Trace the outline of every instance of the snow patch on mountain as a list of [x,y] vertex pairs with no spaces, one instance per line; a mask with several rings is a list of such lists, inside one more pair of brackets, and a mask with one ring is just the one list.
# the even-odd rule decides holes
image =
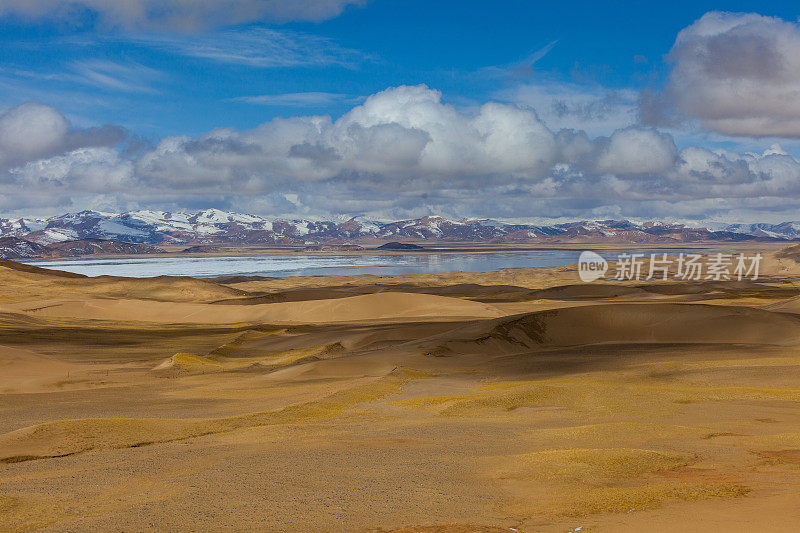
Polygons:
[[381,222],[360,217],[331,220],[297,220],[275,219],[214,209],[208,209],[195,213],[143,210],[115,214],[93,211],[70,213],[45,219],[28,218],[0,219],[0,237],[15,237],[41,245],[85,239],[101,239],[152,245],[177,244],[228,244],[232,245],[329,243],[344,244],[395,241],[426,242],[504,243],[573,242],[666,243],[757,240],[783,241],[800,240],[800,222],[787,222],[779,224],[737,224],[718,227],[713,230],[660,221],[634,222],[627,220],[587,220],[546,225],[515,224],[489,219],[464,219],[455,221],[439,216],[428,216],[417,219],[392,222]]

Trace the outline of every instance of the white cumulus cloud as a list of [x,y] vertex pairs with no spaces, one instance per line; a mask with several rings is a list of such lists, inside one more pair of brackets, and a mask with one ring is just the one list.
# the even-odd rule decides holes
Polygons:
[[538,118],[533,110],[512,105],[487,103],[474,114],[466,113],[441,102],[441,93],[423,86],[401,86],[375,94],[336,121],[326,117],[304,117],[274,120],[248,131],[216,130],[198,138],[178,137],[163,140],[155,151],[142,158],[138,165],[142,174],[165,180],[197,179],[203,181],[216,178],[243,183],[288,180],[319,180],[355,173],[370,175],[417,176],[439,176],[443,179],[517,173],[534,178],[546,172],[555,160],[557,153],[555,137]]
[[0,209],[102,206],[107,209],[139,207],[181,209],[211,205],[257,211],[266,215],[330,216],[359,214],[395,219],[431,214],[519,218],[532,217],[724,217],[727,212],[769,222],[778,217],[790,218],[800,204],[800,162],[775,144],[758,154],[686,145],[678,150],[670,134],[646,127],[621,127],[608,136],[593,137],[581,130],[550,131],[530,107],[490,102],[475,108],[460,108],[444,102],[439,92],[424,86],[400,86],[376,93],[337,119],[325,115],[273,119],[253,129],[219,128],[198,136],[172,136],[132,153],[114,148],[123,132],[112,126],[75,130],[55,108],[29,102],[0,115]]
[[679,33],[668,58],[674,63],[664,95],[680,115],[699,121],[703,127],[728,135],[757,136],[800,137],[800,23],[754,14],[710,12]]
[[123,141],[128,134],[123,128],[111,125],[93,128],[81,129],[72,128],[66,118],[55,108],[35,102],[27,102],[0,113],[0,181],[4,170],[30,162],[82,147],[105,146],[113,146]]
[[11,109],[0,116],[0,167],[33,159],[47,155],[57,150],[62,144],[69,129],[69,125],[66,119],[56,110],[48,106],[36,103],[26,103]]
[[596,163],[597,170],[602,173],[636,174],[665,172],[674,166],[676,155],[676,148],[674,142],[670,136],[651,129],[634,128],[632,127],[615,131],[608,140],[607,144],[602,148]]

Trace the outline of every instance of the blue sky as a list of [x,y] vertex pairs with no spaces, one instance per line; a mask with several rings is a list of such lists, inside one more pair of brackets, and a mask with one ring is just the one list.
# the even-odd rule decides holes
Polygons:
[[[83,207],[111,209],[218,207],[289,216],[365,215],[386,218],[432,214],[528,219],[656,216],[690,220],[794,219],[800,195],[800,111],[786,104],[800,87],[793,50],[800,41],[796,7],[782,2],[476,2],[397,0],[315,0],[303,3],[257,0],[183,2],[134,0],[124,5],[110,0],[0,0],[0,172],[1,212],[54,212]],[[55,136],[49,143],[2,144],[6,138]],[[475,156],[468,169],[458,163]],[[42,187],[35,199],[30,186]]]
[[[152,35],[95,26],[90,15],[73,22],[5,17],[0,34],[0,61],[2,65],[2,103],[9,107],[34,97],[59,108],[78,124],[117,123],[148,137],[185,134],[197,135],[216,127],[251,128],[271,118],[320,113],[340,115],[352,107],[352,102],[392,86],[423,83],[443,91],[445,100],[462,105],[483,103],[503,89],[523,81],[557,81],[614,88],[641,88],[664,76],[664,58],[679,31],[707,12],[720,9],[795,18],[799,13],[788,5],[766,9],[763,2],[540,2],[518,1],[473,2],[404,0],[374,0],[363,7],[349,5],[340,16],[321,22],[257,23],[188,33],[168,32]],[[301,58],[277,58],[263,64],[188,57],[180,52],[181,45],[226,39],[264,28],[287,35],[300,48]],[[299,105],[252,105],[235,98],[293,93],[330,93]],[[493,77],[484,70],[519,63],[552,43],[556,43],[531,71]],[[268,48],[269,36],[253,37],[254,46]],[[98,71],[116,80],[112,85],[87,73]],[[161,39],[173,44],[157,45]]]

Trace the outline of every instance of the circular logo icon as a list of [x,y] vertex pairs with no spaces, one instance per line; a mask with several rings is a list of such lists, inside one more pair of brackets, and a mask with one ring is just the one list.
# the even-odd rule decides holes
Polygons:
[[592,251],[583,251],[579,257],[579,277],[584,282],[593,282],[603,277],[606,273],[608,269],[608,262],[600,255]]

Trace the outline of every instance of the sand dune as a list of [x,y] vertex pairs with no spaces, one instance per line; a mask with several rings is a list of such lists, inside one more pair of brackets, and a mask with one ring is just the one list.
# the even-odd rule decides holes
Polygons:
[[415,318],[424,317],[433,320],[459,318],[486,318],[502,316],[500,311],[489,305],[460,299],[421,294],[395,293],[391,292],[335,299],[240,306],[223,306],[206,304],[172,303],[123,299],[61,300],[19,304],[0,305],[0,311],[28,313],[35,316],[104,320],[208,324],[240,323],[300,324],[349,322]]
[[80,275],[40,268],[11,261],[3,260],[0,264],[0,274],[4,282],[0,287],[0,299],[29,300],[45,299],[59,296],[69,297],[77,293],[86,296],[94,296],[102,298],[121,298],[142,299],[175,302],[206,302],[246,295],[246,291],[205,280],[183,277],[125,278],[106,276],[91,278]]
[[613,298],[621,296],[629,296],[633,295],[642,296],[648,293],[642,288],[617,285],[600,285],[583,283],[579,285],[566,285],[537,290],[531,293],[531,298],[554,299],[596,299]]
[[6,346],[0,346],[0,393],[17,393],[40,392],[46,389],[53,384],[65,379],[71,370],[76,370],[79,366],[60,361],[56,358],[36,353],[32,351]]
[[82,279],[87,279],[87,277],[81,274],[43,268],[5,259],[0,259],[0,268],[8,271],[23,272],[35,274],[47,277]]
[[704,296],[712,297],[717,296],[734,298],[738,297],[749,296],[772,298],[788,297],[797,295],[800,290],[794,287],[774,287],[747,280],[738,281],[734,280],[724,281],[696,281],[684,283],[654,283],[650,282],[632,286],[617,284],[582,284],[558,286],[529,292],[528,298],[554,299],[561,300],[601,300],[622,298],[626,299],[637,298],[644,299],[648,297],[691,296],[695,297]]
[[0,530],[209,530],[406,532],[575,531],[673,531],[691,519],[697,531],[785,529],[796,523],[800,440],[800,308],[794,277],[800,268],[792,256],[773,260],[767,282],[577,283],[574,268],[554,268],[407,276],[312,277],[220,282],[182,278],[82,278],[0,263]]
[[794,296],[763,307],[769,311],[791,313],[800,315],[800,296]]
[[490,325],[480,324],[440,336],[439,349],[455,353],[485,350],[490,347],[497,353],[516,351],[543,346],[573,346],[603,344],[656,343],[664,344],[685,343],[758,344],[793,345],[800,344],[800,317],[758,309],[692,304],[606,304],[554,309],[496,321]]

